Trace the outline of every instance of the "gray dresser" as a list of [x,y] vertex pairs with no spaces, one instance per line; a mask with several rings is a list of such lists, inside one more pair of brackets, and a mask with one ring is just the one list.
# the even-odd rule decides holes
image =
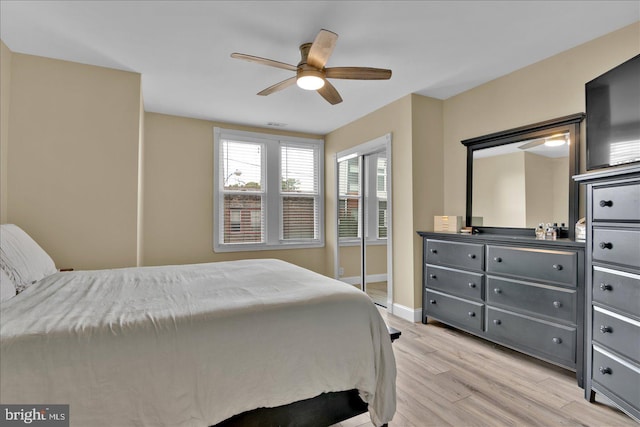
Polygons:
[[532,237],[486,234],[472,235],[426,232],[419,232],[424,242],[422,323],[431,318],[481,337],[564,367],[576,371],[578,383],[582,386],[583,374],[584,263],[584,243],[563,239],[543,242]]
[[640,422],[640,166],[608,170],[577,176],[576,180],[586,185],[587,195],[587,303],[585,389],[585,398],[594,402],[595,393],[602,393],[633,418]]

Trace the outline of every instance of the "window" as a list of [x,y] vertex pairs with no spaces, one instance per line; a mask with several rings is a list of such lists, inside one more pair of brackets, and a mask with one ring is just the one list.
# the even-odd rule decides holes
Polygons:
[[387,239],[387,160],[384,153],[378,153],[376,161],[376,180],[377,184],[376,193],[376,201],[378,214],[377,223],[377,239]]
[[338,220],[339,232],[339,236],[341,240],[347,240],[358,239],[360,236],[359,222],[361,217],[360,204],[360,156],[339,162],[339,216]]
[[[358,244],[361,237],[359,224],[362,217],[360,188],[361,184],[360,172],[362,157],[358,156],[346,159],[338,163],[339,196],[338,231],[341,244]],[[384,151],[364,156],[365,168],[368,178],[364,180],[367,188],[364,189],[367,212],[376,214],[367,216],[365,235],[368,243],[383,243],[387,236],[387,161]]]
[[323,214],[323,140],[318,140],[289,137],[214,128],[214,250],[218,252],[231,251],[315,247],[324,245]]

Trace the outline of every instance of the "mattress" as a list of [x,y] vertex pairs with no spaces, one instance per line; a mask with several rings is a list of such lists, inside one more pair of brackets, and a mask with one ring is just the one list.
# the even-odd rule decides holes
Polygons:
[[20,294],[0,304],[0,402],[4,404],[69,404],[71,426],[210,426],[239,413],[261,407],[275,407],[329,392],[356,388],[368,406],[372,422],[378,426],[391,420],[395,411],[395,361],[386,325],[369,297],[353,287],[283,261],[264,259],[186,265],[56,273],[39,281]]

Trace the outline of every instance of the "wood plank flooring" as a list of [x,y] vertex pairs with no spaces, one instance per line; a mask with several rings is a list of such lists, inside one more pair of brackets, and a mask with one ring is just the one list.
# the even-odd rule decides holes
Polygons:
[[382,282],[367,283],[366,292],[373,301],[377,304],[383,307],[387,307],[387,282],[386,281]]
[[[597,403],[590,403],[583,398],[583,390],[578,387],[574,372],[569,371],[448,327],[436,321],[428,325],[407,322],[380,310],[389,325],[401,331],[402,335],[393,345],[398,372],[397,379],[397,412],[389,427],[468,426],[589,426],[595,427],[638,426],[634,421],[597,394]],[[357,427],[372,426],[367,413],[333,426],[338,427]]]

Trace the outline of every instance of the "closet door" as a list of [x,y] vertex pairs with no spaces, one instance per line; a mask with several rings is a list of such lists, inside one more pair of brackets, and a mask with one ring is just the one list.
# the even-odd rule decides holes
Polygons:
[[362,277],[362,244],[361,240],[362,232],[362,219],[363,215],[361,182],[362,156],[356,154],[338,162],[337,166],[338,172],[338,219],[337,223],[339,244],[337,260],[338,264],[338,279],[362,289],[364,284]]
[[337,243],[335,251],[335,277],[367,293],[375,303],[391,310],[392,268],[391,231],[391,134],[386,135],[338,153],[336,160],[336,214],[337,218],[336,231]]
[[363,156],[364,167],[363,172],[364,179],[363,186],[364,193],[363,202],[363,227],[362,232],[364,236],[363,255],[364,263],[363,270],[367,273],[363,275],[364,289],[376,304],[387,307],[387,228],[388,217],[387,204],[387,161],[385,151],[381,151]]

